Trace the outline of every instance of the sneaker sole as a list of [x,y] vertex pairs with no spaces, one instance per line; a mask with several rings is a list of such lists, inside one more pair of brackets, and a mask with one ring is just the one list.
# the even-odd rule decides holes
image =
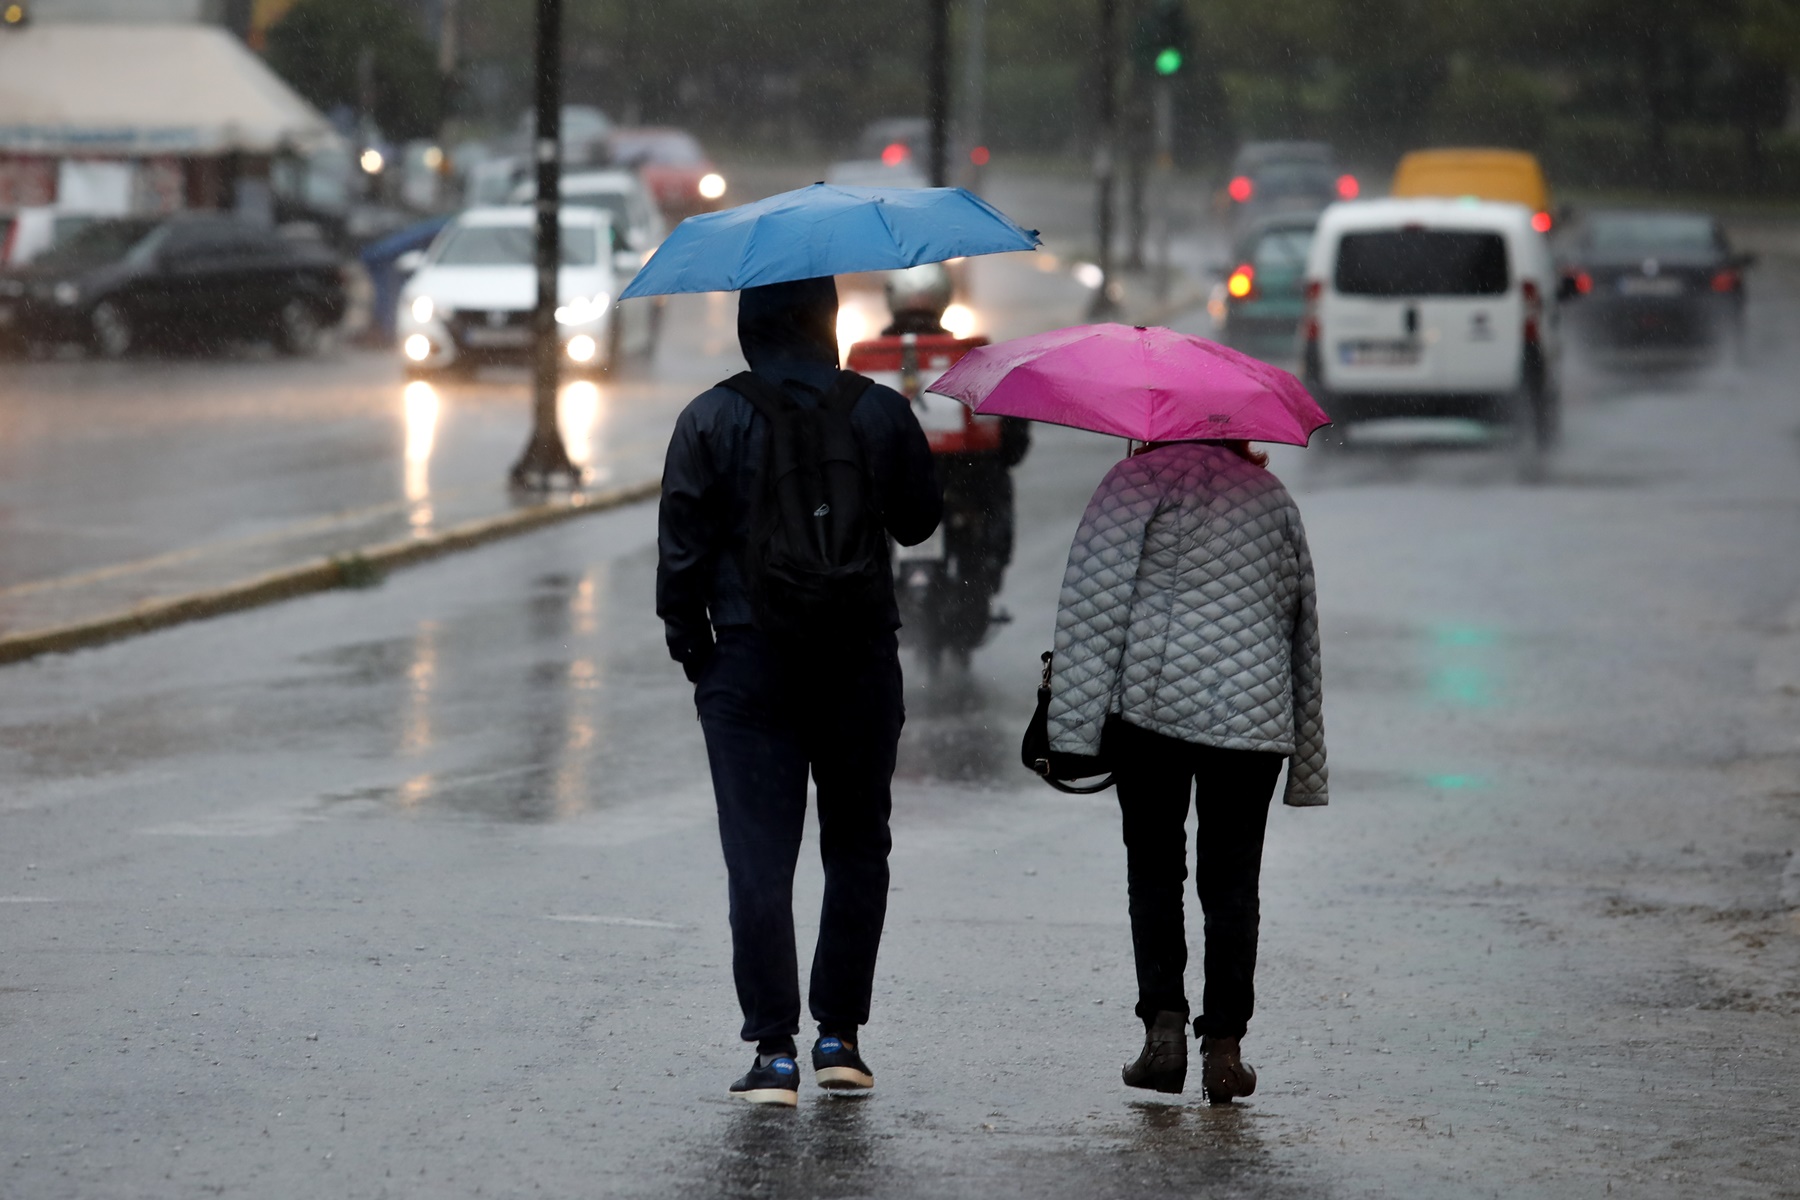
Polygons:
[[797,1107],[797,1090],[782,1088],[763,1088],[730,1093],[732,1098],[752,1104]]
[[849,1090],[866,1091],[873,1088],[874,1082],[872,1075],[849,1067],[824,1067],[816,1071],[815,1079],[818,1086],[827,1090]]

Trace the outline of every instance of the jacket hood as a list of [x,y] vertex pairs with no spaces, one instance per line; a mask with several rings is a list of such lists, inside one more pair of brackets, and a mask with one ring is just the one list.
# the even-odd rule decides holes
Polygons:
[[812,362],[836,368],[839,363],[836,327],[838,300],[834,278],[827,276],[745,288],[740,294],[737,327],[741,350],[752,369],[776,361]]

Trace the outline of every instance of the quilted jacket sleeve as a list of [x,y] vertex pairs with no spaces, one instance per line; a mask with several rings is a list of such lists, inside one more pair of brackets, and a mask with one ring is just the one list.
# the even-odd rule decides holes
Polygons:
[[1322,715],[1322,678],[1314,571],[1307,540],[1297,509],[1290,509],[1292,538],[1297,555],[1297,604],[1291,639],[1291,691],[1293,707],[1295,747],[1289,766],[1284,803],[1291,806],[1322,806],[1328,802],[1328,777]]
[[1051,748],[1064,753],[1091,755],[1099,753],[1102,729],[1118,685],[1146,528],[1158,509],[1160,499],[1149,472],[1140,460],[1128,459],[1116,465],[1095,492],[1074,538],[1060,595],[1054,642],[1054,668],[1048,717]]

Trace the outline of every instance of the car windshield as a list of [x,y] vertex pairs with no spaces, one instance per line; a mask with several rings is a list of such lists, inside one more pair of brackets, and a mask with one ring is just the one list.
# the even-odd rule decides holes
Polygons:
[[[535,229],[525,226],[471,225],[453,229],[434,259],[435,264],[449,266],[531,266],[535,255]],[[586,266],[596,263],[596,232],[590,227],[564,227],[561,232],[561,263],[565,266]]]
[[102,220],[89,223],[77,229],[68,237],[37,257],[36,264],[50,267],[85,267],[117,262],[129,256],[134,248],[154,237],[158,230],[156,222],[141,220]]
[[705,156],[697,142],[689,134],[674,132],[650,134],[616,134],[613,140],[614,158],[623,163],[675,166],[695,166],[705,163]]
[[1510,280],[1506,241],[1499,233],[1408,228],[1344,234],[1339,247],[1334,286],[1342,294],[1378,296],[1457,296],[1505,294]]
[[1603,253],[1711,253],[1719,248],[1712,220],[1704,215],[1673,214],[1632,214],[1596,217],[1591,220],[1586,240],[1590,250]]
[[565,205],[595,210],[609,214],[615,230],[630,225],[628,199],[623,193],[608,191],[567,191],[562,194]]
[[1297,274],[1302,271],[1314,237],[1314,230],[1310,227],[1292,227],[1267,230],[1258,237],[1249,259],[1259,274]]

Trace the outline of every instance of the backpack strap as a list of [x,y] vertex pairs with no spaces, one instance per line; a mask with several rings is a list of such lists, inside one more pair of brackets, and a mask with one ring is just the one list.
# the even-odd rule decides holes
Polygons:
[[746,399],[772,424],[783,414],[795,408],[795,402],[780,388],[757,376],[754,372],[746,370],[738,373],[716,385],[732,391]]

